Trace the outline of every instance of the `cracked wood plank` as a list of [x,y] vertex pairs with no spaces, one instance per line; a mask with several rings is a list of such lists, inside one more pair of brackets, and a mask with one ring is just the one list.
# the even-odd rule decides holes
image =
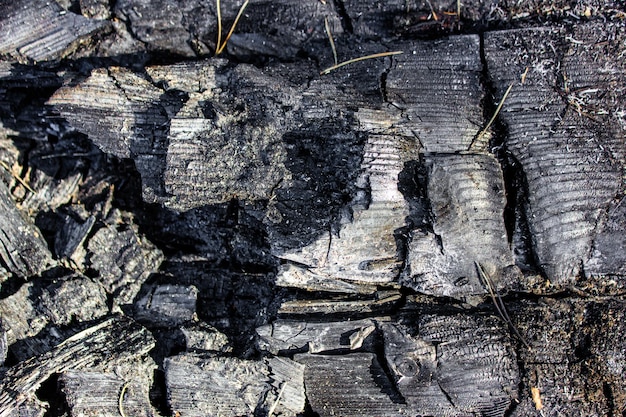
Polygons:
[[106,22],[93,19],[88,19],[64,9],[55,1],[35,0],[20,0],[9,2],[0,3],[0,33],[4,34],[0,40],[0,53],[20,63],[35,63],[43,61],[58,60],[70,53],[82,41],[87,41],[88,37],[106,27]]
[[251,415],[257,412],[281,411],[290,416],[294,416],[304,410],[303,366],[286,358],[269,358],[262,361],[245,360],[232,357],[204,357],[187,353],[178,356],[166,358],[164,365],[169,405],[174,413],[189,416],[220,416]]
[[487,293],[487,288],[480,278],[475,262],[479,262],[495,283],[496,288],[511,290],[516,288],[521,275],[514,262],[513,255],[508,243],[503,215],[505,204],[505,189],[501,168],[495,157],[485,154],[433,154],[424,156],[424,163],[427,167],[427,183],[426,187],[430,210],[431,231],[414,231],[408,246],[407,268],[399,281],[404,285],[424,293],[439,296],[447,296],[469,300],[474,296]]
[[[485,52],[491,76],[500,92],[513,81],[514,86],[500,114],[508,130],[504,145],[520,165],[527,188],[523,197],[523,208],[530,232],[537,265],[556,287],[566,287],[584,279],[603,276],[615,277],[618,289],[624,286],[624,252],[613,248],[624,246],[623,233],[618,237],[616,230],[625,228],[624,208],[620,208],[624,190],[623,174],[626,158],[623,117],[619,111],[624,103],[621,92],[624,81],[624,66],[622,61],[613,58],[613,54],[623,54],[623,45],[613,39],[623,38],[623,27],[614,25],[606,26],[589,23],[570,30],[559,27],[494,32],[486,35]],[[529,37],[540,41],[530,44],[523,40]]]

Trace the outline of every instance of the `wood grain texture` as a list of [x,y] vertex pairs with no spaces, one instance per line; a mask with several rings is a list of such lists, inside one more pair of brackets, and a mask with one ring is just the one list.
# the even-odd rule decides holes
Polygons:
[[49,100],[49,104],[54,105],[64,117],[77,128],[88,134],[100,149],[121,158],[133,157],[144,182],[144,198],[150,202],[165,197],[162,177],[167,149],[167,129],[171,113],[181,106],[181,97],[168,95],[144,78],[124,68],[112,67],[104,69],[95,69],[85,80],[74,86],[66,86],[58,90]]
[[371,353],[353,353],[346,355],[333,356],[305,354],[295,355],[294,360],[305,365],[304,380],[307,391],[307,397],[313,411],[321,416],[340,415],[346,417],[367,415],[388,416],[398,416],[410,414],[382,367],[375,355]]
[[100,372],[68,371],[59,376],[59,384],[69,407],[70,415],[74,417],[86,416],[118,417],[123,413],[128,416],[151,417],[157,415],[153,410],[148,397],[148,387],[139,380],[131,378],[127,381],[113,373]]
[[[409,207],[403,195],[398,189],[398,178],[406,163],[414,158],[416,154],[413,142],[400,137],[377,135],[370,135],[365,145],[361,167],[362,173],[357,180],[357,194],[352,204],[350,218],[346,218],[337,232],[330,231],[311,244],[299,250],[281,254],[280,257],[295,263],[282,268],[277,278],[277,284],[285,286],[303,286],[310,289],[323,289],[323,282],[336,280],[367,284],[378,284],[392,282],[399,274],[402,262],[398,255],[396,235],[406,224],[405,219],[409,213]],[[341,284],[336,283],[338,291]]]
[[424,152],[455,152],[467,150],[483,124],[483,112],[481,104],[484,94],[483,86],[480,81],[482,66],[479,53],[479,40],[478,36],[468,35],[466,36],[453,36],[444,40],[407,44],[404,53],[395,57],[386,79],[385,98],[402,112],[403,120],[403,127],[411,132],[419,142]]
[[[34,398],[36,391],[42,383],[53,374],[75,369],[98,367],[102,370],[107,368],[142,359],[154,346],[154,340],[147,330],[137,324],[130,319],[121,316],[108,318],[100,323],[72,336],[47,353],[28,359],[8,369],[0,386],[0,416],[4,417],[12,415],[13,411],[30,398]],[[138,369],[138,363],[132,363],[131,368]],[[130,372],[130,368],[125,371]]]
[[270,358],[263,361],[252,361],[229,357],[205,357],[187,354],[167,358],[164,363],[169,405],[174,413],[191,416],[222,416],[251,415],[257,412],[267,412],[271,409],[280,410],[287,415],[293,416],[303,411],[304,402],[303,370],[301,365],[285,358]]
[[[623,176],[625,146],[623,124],[619,111],[624,102],[618,86],[623,84],[623,63],[606,54],[605,48],[623,50],[623,46],[592,23],[571,31],[561,28],[496,32],[487,36],[485,46],[487,61],[499,92],[513,81],[514,87],[500,115],[508,130],[505,146],[523,168],[527,189],[525,208],[538,264],[550,280],[560,285],[568,285],[586,275],[622,275],[624,258],[606,246],[607,236],[613,236],[617,224],[623,224],[623,214],[616,208],[624,191]],[[529,44],[524,41],[527,36],[540,38],[541,42]],[[609,27],[607,32],[620,32],[623,28]],[[527,67],[528,73],[521,84],[520,77]]]

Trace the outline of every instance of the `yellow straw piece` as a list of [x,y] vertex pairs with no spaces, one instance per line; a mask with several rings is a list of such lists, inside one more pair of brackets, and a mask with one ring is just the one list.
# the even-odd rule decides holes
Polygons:
[[325,75],[337,69],[350,64],[365,60],[395,55],[402,54],[404,51],[394,51],[390,52],[384,52],[360,57],[348,60],[332,66],[320,72],[320,75]]

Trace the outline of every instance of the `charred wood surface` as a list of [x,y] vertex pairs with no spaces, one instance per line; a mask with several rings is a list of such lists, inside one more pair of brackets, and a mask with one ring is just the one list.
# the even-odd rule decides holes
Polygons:
[[[625,10],[622,2],[576,1],[340,1],[294,0],[235,2],[147,0],[23,0],[0,3],[0,416],[394,416],[489,416],[580,415],[622,417],[626,411],[626,307],[625,99]],[[343,60],[389,53],[343,65]],[[226,34],[239,16],[231,38]]]

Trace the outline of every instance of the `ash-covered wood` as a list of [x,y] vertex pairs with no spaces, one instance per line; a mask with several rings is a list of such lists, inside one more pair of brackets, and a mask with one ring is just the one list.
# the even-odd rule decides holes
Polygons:
[[[607,243],[621,247],[624,240],[615,235],[614,230],[623,224],[623,213],[619,208],[624,189],[623,178],[625,148],[623,120],[619,109],[623,106],[622,87],[624,70],[622,61],[612,58],[624,51],[623,44],[612,40],[623,36],[623,28],[619,26],[599,27],[594,24],[588,24],[571,31],[561,28],[542,28],[490,33],[486,38],[486,56],[491,77],[501,95],[511,82],[513,87],[500,115],[508,131],[504,145],[521,166],[526,186],[524,211],[532,237],[534,253],[539,266],[553,283],[564,287],[573,283],[581,276],[623,276],[624,256],[622,251],[615,252]],[[541,41],[529,44],[523,40],[530,37]]]
[[0,54],[11,60],[25,63],[60,59],[70,52],[72,48],[76,48],[81,40],[86,41],[89,35],[106,27],[106,22],[93,19],[89,19],[64,9],[56,2],[20,0],[12,2],[3,2],[0,7],[0,33],[4,34],[0,41]]
[[[433,154],[424,157],[424,163],[427,168],[427,183],[426,187],[430,209],[430,219],[432,231],[414,231],[408,246],[407,268],[401,279],[401,283],[422,293],[459,298],[488,293],[488,285],[500,288],[514,289],[522,275],[515,265],[512,253],[508,243],[503,215],[505,204],[505,187],[500,166],[494,156],[483,154]],[[481,279],[476,263],[480,264],[493,282],[488,284]]]
[[195,323],[186,324],[180,328],[185,338],[186,348],[188,352],[221,352],[226,353],[232,351],[232,347],[226,335],[223,334],[213,327],[203,322]]
[[52,283],[45,288],[40,296],[40,308],[55,325],[62,326],[70,324],[72,321],[87,322],[100,318],[109,313],[107,297],[105,290],[101,284],[94,280],[80,275],[69,276]]
[[[0,230],[19,230],[1,243],[12,246],[23,265],[18,268],[0,257],[0,347],[6,415],[269,415],[379,415],[510,416],[559,415],[622,416],[624,412],[624,257],[626,213],[624,198],[624,5],[614,1],[386,1],[251,0],[226,45],[218,45],[218,5],[216,1],[122,0],[54,0],[48,3],[21,1],[0,4],[0,28],[9,28],[0,48],[0,168],[6,213],[22,213],[22,224],[0,222]],[[221,1],[222,43],[243,1]],[[387,51],[394,54],[326,69],[339,62]],[[148,329],[121,316],[93,325],[113,313],[131,315]],[[501,110],[497,106],[511,82],[512,89]]]

